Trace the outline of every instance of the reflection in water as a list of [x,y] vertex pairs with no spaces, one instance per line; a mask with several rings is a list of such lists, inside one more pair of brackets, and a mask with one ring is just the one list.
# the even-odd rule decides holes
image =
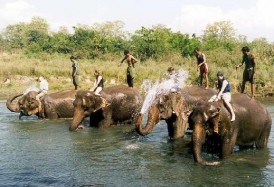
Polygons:
[[[155,127],[155,131],[148,136],[140,137],[134,130],[134,126],[123,125],[106,129],[87,128],[81,132],[68,132],[70,120],[44,120],[28,119],[19,121],[17,115],[7,110],[4,102],[0,102],[0,186],[93,186],[223,186],[274,186],[274,149],[273,128],[269,142],[268,149],[262,150],[247,150],[234,153],[229,159],[223,160],[221,165],[217,167],[206,167],[195,164],[191,155],[190,140],[189,136],[175,142],[169,141],[165,124],[161,123]],[[271,112],[272,118],[274,118],[274,104],[268,107]],[[213,155],[205,154],[206,159],[218,159]]]

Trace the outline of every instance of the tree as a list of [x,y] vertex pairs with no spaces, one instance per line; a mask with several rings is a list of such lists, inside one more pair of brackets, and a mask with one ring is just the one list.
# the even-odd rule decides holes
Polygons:
[[212,24],[207,25],[202,38],[204,43],[204,48],[209,50],[211,49],[215,49],[219,47],[222,47],[228,50],[232,50],[235,46],[236,39],[235,36],[235,30],[233,27],[231,22],[229,21],[221,21],[219,22],[215,22]]
[[12,49],[23,49],[26,45],[26,39],[25,35],[26,29],[26,24],[24,23],[17,23],[19,24],[9,25],[5,28],[5,29],[3,33],[3,38],[9,43],[9,47]]

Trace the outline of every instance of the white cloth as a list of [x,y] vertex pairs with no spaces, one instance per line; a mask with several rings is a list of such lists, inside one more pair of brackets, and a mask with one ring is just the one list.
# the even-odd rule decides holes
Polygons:
[[217,94],[212,96],[208,101],[208,102],[212,102],[217,101],[221,99],[223,99],[226,103],[231,102],[231,93],[229,92],[225,92],[227,93],[223,93],[219,98]]
[[100,75],[99,74],[98,79],[95,80],[94,87],[96,88],[102,79],[102,76]]
[[96,95],[100,95],[100,93],[102,89],[102,87],[97,87],[95,91],[94,90],[95,94]]
[[44,78],[42,81],[41,79],[40,86],[40,91],[44,91],[42,90],[48,91],[48,83]]

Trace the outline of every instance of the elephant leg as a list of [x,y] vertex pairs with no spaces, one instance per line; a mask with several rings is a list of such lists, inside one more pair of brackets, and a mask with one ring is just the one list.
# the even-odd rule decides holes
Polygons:
[[258,149],[262,149],[266,147],[268,143],[268,138],[270,134],[270,130],[264,130],[257,141],[255,143],[256,148]]
[[222,148],[222,152],[221,156],[222,158],[226,158],[230,156],[232,154],[233,148],[236,142],[237,134],[237,133],[232,134],[234,135],[227,135],[223,137]]
[[114,124],[114,122],[112,118],[112,115],[109,113],[105,114],[104,113],[104,118],[98,123],[98,127],[101,128],[109,127],[110,125]]
[[185,133],[186,129],[186,123],[185,125],[181,117],[175,117],[175,114],[173,117],[167,120],[166,121],[168,129],[169,137],[172,139],[177,139],[183,137]]

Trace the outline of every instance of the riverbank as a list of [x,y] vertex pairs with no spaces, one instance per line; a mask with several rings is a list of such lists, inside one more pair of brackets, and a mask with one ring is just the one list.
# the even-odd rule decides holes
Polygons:
[[[38,88],[38,83],[36,82],[37,76],[32,77],[17,75],[8,78],[0,78],[1,83],[0,88],[1,92],[0,93],[0,99],[4,100],[11,96],[19,93],[23,93],[26,89],[32,87],[36,85]],[[47,79],[49,83],[49,93],[57,92],[62,90],[69,89],[74,89],[71,78],[67,77],[60,77],[62,76],[56,77],[52,76]],[[274,89],[273,85],[266,85],[256,84],[256,95],[255,93],[256,98],[260,98],[274,100]],[[80,76],[81,89],[86,90],[92,87],[94,81],[92,78]],[[105,80],[105,85],[106,87],[114,85],[122,84],[126,85],[126,83],[114,78]],[[237,92],[237,88],[236,84],[232,84],[232,93]],[[246,93],[250,96],[250,86],[247,82]],[[135,87],[145,94],[141,87],[141,84],[139,84]]]
[[[4,54],[0,54],[0,98],[5,99],[12,95],[23,92],[28,88],[36,83],[36,79],[40,76],[45,77],[49,83],[49,92],[51,93],[66,89],[74,89],[71,78],[71,63],[68,56],[58,54],[54,55],[46,55],[38,59],[36,58],[28,58],[22,54]],[[135,64],[135,68],[134,87],[143,92],[142,87],[144,80],[150,80],[155,83],[158,79],[163,77],[169,67],[171,66],[178,70],[182,69],[188,72],[188,78],[185,84],[188,85],[198,85],[199,79],[199,73],[196,68],[196,58],[184,58],[179,54],[171,54],[157,60],[149,59],[145,61],[141,61]],[[88,89],[92,87],[94,79],[94,69],[101,71],[105,81],[105,87],[118,84],[126,84],[126,71],[127,67],[126,62],[120,66],[121,56],[107,54],[98,59],[78,59],[80,74],[80,81],[79,81],[81,89]],[[238,71],[233,68],[233,66],[225,67],[224,64],[213,63],[214,56],[208,54],[208,59],[210,67],[209,77],[210,87],[213,87],[217,71],[221,70],[232,85],[232,92],[236,92],[242,77],[242,68]],[[274,73],[273,67],[266,69],[262,67],[258,68],[256,80],[256,97],[274,97],[274,87],[272,78]],[[250,84],[246,83],[246,93],[250,95]]]

